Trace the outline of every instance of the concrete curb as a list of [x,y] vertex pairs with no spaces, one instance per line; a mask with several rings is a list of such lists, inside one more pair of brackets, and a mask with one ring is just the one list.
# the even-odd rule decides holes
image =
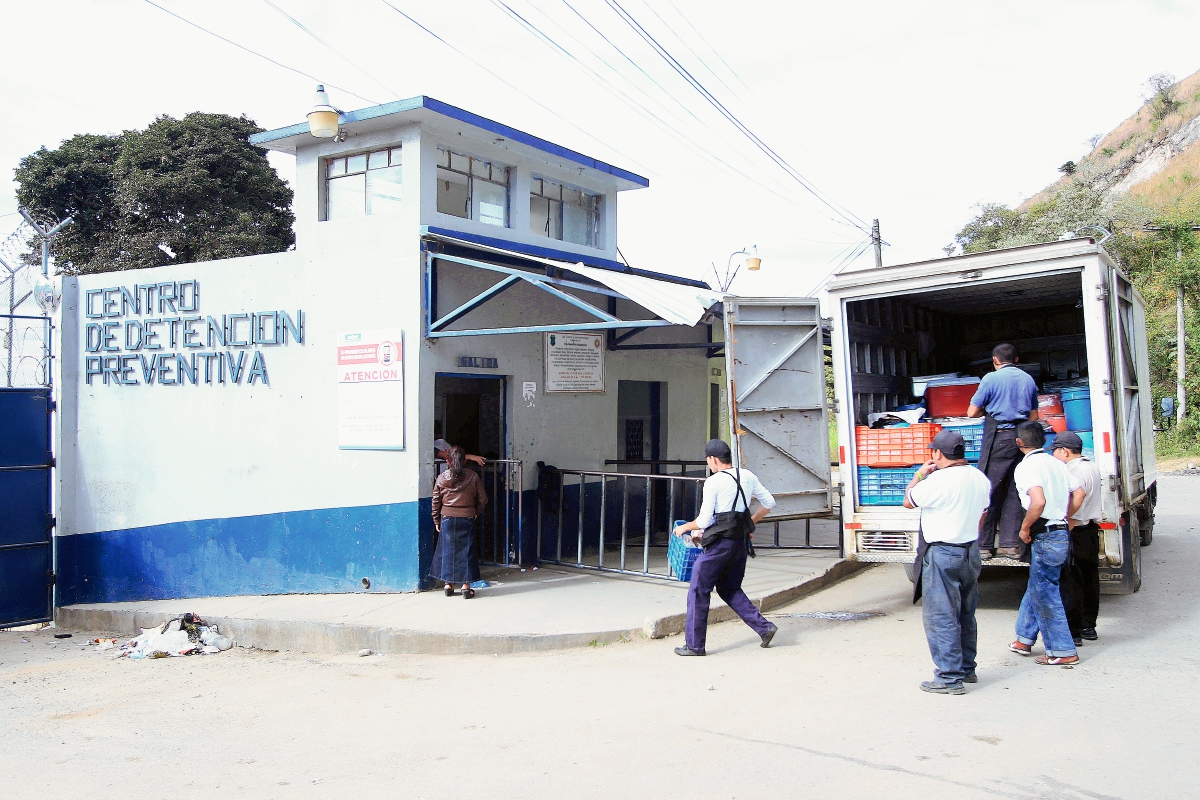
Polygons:
[[[867,563],[842,559],[837,561],[821,573],[811,576],[795,586],[750,599],[764,613],[821,590],[871,565]],[[653,619],[647,618],[641,632],[650,638],[656,639],[684,632],[686,612]],[[710,624],[736,619],[736,615],[726,604],[712,607],[709,617]]]
[[[565,649],[610,643],[642,635],[657,639],[683,631],[686,613],[679,613],[657,618],[647,618],[642,628],[577,633],[547,634],[516,633],[504,634],[450,633],[304,620],[291,621],[206,615],[200,605],[194,610],[216,625],[239,646],[262,649],[320,653],[343,653],[369,649],[378,653],[415,654],[507,654]],[[175,617],[174,613],[68,606],[55,609],[57,626],[76,630],[109,632],[134,635],[144,628],[155,627]],[[751,600],[764,611],[781,606],[826,587],[868,565],[856,562],[838,561],[819,574],[812,576],[795,586]],[[736,617],[731,610],[723,604],[712,609],[709,622],[722,622]]]

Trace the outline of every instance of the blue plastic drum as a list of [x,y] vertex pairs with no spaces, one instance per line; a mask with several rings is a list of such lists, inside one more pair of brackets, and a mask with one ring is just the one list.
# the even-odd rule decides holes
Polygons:
[[1066,390],[1062,391],[1062,400],[1068,429],[1074,431],[1087,431],[1092,429],[1092,416],[1090,402],[1090,390],[1086,388]]

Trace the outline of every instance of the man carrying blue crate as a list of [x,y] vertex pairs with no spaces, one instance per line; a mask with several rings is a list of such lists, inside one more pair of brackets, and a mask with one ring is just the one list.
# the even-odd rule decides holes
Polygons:
[[1023,457],[1016,443],[1016,428],[1021,422],[1038,419],[1037,387],[1033,378],[1017,366],[1018,359],[1013,344],[1001,343],[992,350],[993,371],[984,376],[968,408],[967,416],[985,418],[979,466],[991,482],[991,495],[988,514],[979,533],[980,558],[991,559],[999,535],[998,555],[1013,558],[1021,556],[1019,533],[1024,514],[1014,479],[1015,469]]
[[966,462],[964,439],[958,432],[946,430],[937,434],[929,445],[933,457],[919,468],[906,489],[904,506],[921,510],[921,539],[919,544],[914,602],[923,595],[923,621],[929,649],[935,664],[935,680],[923,682],[919,688],[927,692],[958,695],[965,693],[964,683],[976,683],[978,579],[981,569],[978,535],[988,507],[991,485],[986,476]]
[[[711,595],[714,588],[725,603],[761,637],[761,647],[768,647],[777,630],[776,626],[766,620],[741,589],[748,555],[753,553],[750,538],[754,524],[761,520],[777,503],[774,498],[750,470],[733,469],[731,446],[719,439],[711,439],[705,447],[706,461],[711,474],[704,483],[702,504],[697,519],[674,528],[674,536],[691,535],[693,540],[701,543],[703,551],[694,561],[689,588],[684,646],[675,648],[675,654],[682,656],[704,656]],[[748,498],[758,499],[759,508],[751,514]]]

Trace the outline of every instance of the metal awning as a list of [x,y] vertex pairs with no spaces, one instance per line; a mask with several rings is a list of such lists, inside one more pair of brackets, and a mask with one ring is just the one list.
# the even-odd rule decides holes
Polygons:
[[[626,272],[530,255],[443,236],[436,236],[429,239],[459,246],[455,254],[426,249],[426,337],[432,338],[540,332],[631,329],[632,333],[644,328],[675,326],[693,327],[705,319],[713,307],[722,304],[723,294],[696,286],[694,281]],[[522,281],[571,305],[592,317],[592,321],[564,324],[533,324],[520,326],[451,330],[452,324],[513,286]],[[445,314],[437,306],[437,265],[439,260],[503,275],[498,282]],[[617,315],[615,302],[619,299],[626,299],[653,314],[653,318],[623,319]],[[607,298],[602,307],[570,293],[568,289]],[[464,248],[469,248],[472,254],[463,256]],[[711,343],[694,343],[695,346],[711,346]]]

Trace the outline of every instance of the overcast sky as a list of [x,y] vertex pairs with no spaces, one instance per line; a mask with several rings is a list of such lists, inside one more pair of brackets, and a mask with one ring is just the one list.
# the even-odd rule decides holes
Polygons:
[[[737,292],[762,294],[801,293],[817,283],[864,234],[851,223],[880,218],[888,265],[937,257],[980,201],[1018,202],[1057,177],[1056,167],[1085,153],[1090,136],[1106,132],[1137,108],[1145,78],[1163,70],[1182,77],[1200,68],[1194,33],[1200,28],[1200,3],[1105,0],[1016,2],[716,2],[697,0],[503,0],[553,44],[515,20],[498,0],[389,1],[466,55],[457,53],[379,0],[154,0],[180,16],[330,85],[332,102],[346,110],[423,93],[645,175],[651,187],[621,195],[619,241],[623,254],[638,267],[698,277],[741,247],[757,245],[764,269],[738,277]],[[3,82],[8,119],[23,121],[0,138],[0,162],[11,169],[24,155],[78,133],[102,133],[144,127],[158,115],[200,111],[245,114],[267,129],[300,122],[311,104],[315,80],[283,69],[186,24],[143,0],[2,0],[0,22],[7,31]],[[669,65],[630,22],[636,23],[731,114],[838,210],[832,209],[779,166]],[[7,170],[0,200],[0,235],[17,226],[15,187]],[[271,157],[283,177],[294,177],[288,157]],[[318,42],[271,5],[285,11],[327,44]]]

